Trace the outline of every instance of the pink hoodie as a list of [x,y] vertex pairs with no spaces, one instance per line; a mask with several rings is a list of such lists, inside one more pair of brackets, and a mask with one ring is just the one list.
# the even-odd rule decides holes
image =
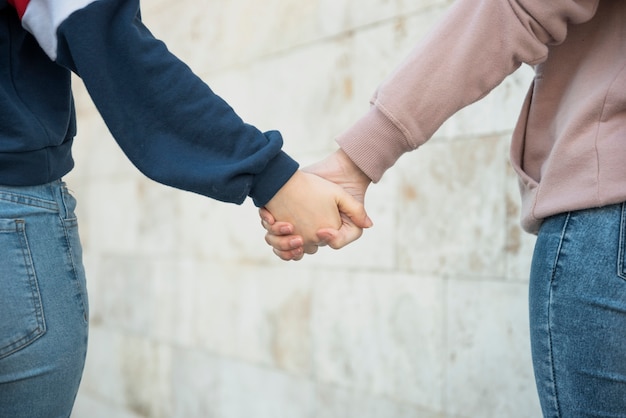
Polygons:
[[522,199],[522,226],[527,232],[536,233],[543,218],[561,212],[601,206],[626,201],[626,0],[456,0],[440,24],[412,51],[410,55],[377,90],[368,113],[338,138],[339,146],[376,183],[403,153],[416,149],[427,141],[446,119],[462,108],[482,98],[523,63],[535,66],[536,76],[530,88],[514,133],[511,148],[512,164],[519,176]]

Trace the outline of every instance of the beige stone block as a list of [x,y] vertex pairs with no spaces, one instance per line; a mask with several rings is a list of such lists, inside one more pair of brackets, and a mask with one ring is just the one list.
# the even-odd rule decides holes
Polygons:
[[530,352],[527,298],[527,283],[507,283],[483,281],[471,282],[451,279],[448,283],[447,320],[447,336],[448,346],[446,393],[445,405],[448,413],[471,417],[509,417],[513,418],[540,417],[541,413],[535,388]]
[[[197,1],[186,6],[178,4],[175,9],[170,3],[157,0],[143,4],[143,20],[156,36],[165,41],[171,50],[198,71],[225,68],[260,59],[269,55],[285,52],[329,38],[396,20],[395,25],[402,25],[406,15],[416,14],[422,11],[445,6],[447,1],[439,0],[416,2],[370,0],[364,1],[353,0],[340,2],[328,0],[273,0],[262,3],[246,0]],[[177,19],[170,18],[174,12]]]
[[443,282],[438,279],[420,276],[366,273],[352,274],[346,272],[333,274],[329,272],[316,280],[313,332],[316,377],[320,382],[376,396],[390,397],[400,402],[437,411],[441,409],[444,378],[444,315]]
[[142,335],[148,335],[153,328],[154,322],[150,312],[154,312],[155,302],[152,292],[148,291],[156,271],[156,266],[145,259],[133,256],[108,256],[100,256],[98,271],[89,278],[90,299],[94,302],[91,311],[92,324],[97,326],[103,325],[119,331]]
[[192,346],[194,342],[193,335],[193,326],[195,315],[194,297],[195,293],[195,277],[186,275],[188,270],[184,265],[194,262],[175,259],[175,261],[161,260],[143,261],[152,265],[151,275],[142,279],[145,293],[134,300],[138,308],[146,318],[146,328],[137,332],[161,343],[177,346]]
[[82,238],[86,253],[130,254],[137,251],[139,241],[138,228],[142,214],[139,209],[140,205],[138,200],[136,179],[111,179],[103,177],[97,180],[91,180],[75,192],[78,202],[77,208]]
[[123,378],[121,382],[125,393],[124,402],[128,409],[143,415],[158,418],[171,416],[171,382],[169,378],[171,371],[171,348],[161,345],[139,337],[128,337],[123,340],[121,360],[119,365]]
[[417,407],[401,402],[397,401],[391,397],[380,397],[374,396],[370,393],[352,391],[329,385],[328,386],[319,384],[317,387],[317,398],[315,412],[315,418],[387,418],[391,417],[396,418],[444,418],[443,414],[430,410]]
[[75,167],[70,175],[72,179],[82,178],[89,181],[107,179],[113,179],[117,180],[130,178],[138,178],[143,177],[125,155],[110,133],[107,127],[88,94],[81,80],[73,77],[73,91],[77,115],[77,132],[72,149],[72,153],[75,161]]
[[164,343],[176,345],[188,346],[194,343],[193,328],[195,313],[194,299],[195,295],[195,276],[187,276],[189,269],[183,261],[172,261],[133,256],[129,257],[101,257],[98,261],[98,268],[92,275],[88,273],[88,285],[90,293],[91,326],[103,326],[135,335],[140,335]]
[[304,45],[286,54],[275,55],[243,65],[226,72],[210,76],[209,83],[219,95],[225,98],[242,117],[246,121],[264,130],[279,129],[285,138],[285,149],[299,159],[323,151],[336,149],[334,139],[366,112],[369,107],[369,100],[377,87],[401,61],[412,46],[424,35],[426,25],[437,15],[430,12],[427,17],[419,16],[412,18],[410,22],[399,26],[391,21],[356,32],[348,32],[339,36]]
[[214,68],[230,67],[257,59],[310,39],[316,26],[316,5],[314,1],[295,2],[291,1],[273,0],[264,3],[252,2],[247,0],[213,1],[196,2],[190,7],[176,7],[177,18],[173,23],[171,17],[173,10],[171,4],[164,4],[147,9],[144,21],[151,28],[157,37],[164,40],[173,51],[193,67]]
[[185,225],[180,216],[177,196],[184,192],[173,188],[164,186],[148,179],[144,178],[136,183],[135,193],[136,205],[135,209],[138,213],[136,228],[137,232],[137,243],[136,254],[152,257],[167,257],[177,253],[179,238]]
[[310,272],[289,268],[264,268],[257,266],[236,265],[212,267],[208,264],[193,266],[196,274],[193,303],[195,307],[193,323],[194,346],[211,352],[249,362],[278,368],[300,376],[309,376],[312,371],[312,341],[310,324],[313,306],[313,293]]
[[142,418],[142,416],[117,405],[112,404],[106,400],[99,399],[95,397],[92,397],[82,391],[79,391],[71,416],[71,418],[109,418],[113,417],[118,418]]
[[188,350],[178,350],[174,357],[172,381],[174,405],[172,417],[191,418],[217,417],[222,418],[278,418],[311,417],[315,399],[314,385],[310,381],[297,378],[275,370],[229,359],[217,357],[204,352]]
[[171,416],[171,396],[171,350],[165,346],[157,344],[139,336],[120,333],[100,327],[93,327],[90,332],[90,344],[81,391],[111,406],[126,410],[127,414],[163,418]]
[[72,93],[74,100],[75,109],[78,114],[85,115],[91,113],[98,113],[94,106],[81,78],[76,75],[77,74],[71,73],[71,79]]
[[350,6],[349,13],[354,26],[361,26],[394,19],[400,20],[413,17],[411,16],[428,14],[433,9],[437,9],[446,8],[451,1],[449,0],[427,0],[412,2],[408,2],[400,0],[389,1],[381,0],[352,0],[348,2]]
[[518,280],[527,282],[530,275],[530,269],[536,236],[523,231],[520,224],[521,202],[517,175],[509,164],[507,167],[507,201],[506,205],[507,211],[507,239],[506,243],[507,271],[506,276],[508,280]]
[[177,195],[185,192],[158,184],[144,177],[109,178],[104,174],[83,182],[68,178],[68,184],[78,201],[77,207],[83,243],[87,251],[105,252],[111,254],[129,254],[153,256],[166,256],[176,253],[179,246],[179,236],[183,233],[184,221],[179,215]]
[[446,275],[461,275],[465,277],[504,277],[506,262],[504,250],[506,237],[506,184],[505,180],[508,150],[508,143],[502,137],[487,137],[442,143],[433,142],[425,145],[411,155],[405,157],[399,165],[402,178],[399,184],[399,209],[397,232],[399,262],[402,269]]
[[284,149],[299,161],[311,153],[328,152],[337,148],[333,138],[352,120],[349,106],[352,95],[352,86],[348,76],[350,70],[346,66],[341,43],[329,42],[297,50],[287,55],[259,62],[224,75],[211,77],[211,82],[215,91],[227,100],[244,120],[262,130],[280,130],[284,139]]
[[249,198],[242,206],[214,201],[202,196],[182,192],[177,194],[178,206],[180,211],[178,239],[176,253],[189,258],[195,258],[203,261],[212,260],[216,263],[269,264],[280,264],[278,258],[274,255],[270,246],[266,243],[264,238],[266,231],[262,228],[258,210]]

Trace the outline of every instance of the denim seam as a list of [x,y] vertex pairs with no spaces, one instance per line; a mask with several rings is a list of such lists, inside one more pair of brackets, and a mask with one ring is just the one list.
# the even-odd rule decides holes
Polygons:
[[[80,306],[82,310],[83,314],[83,319],[88,323],[88,318],[84,300],[83,290],[80,285],[78,278],[79,277],[78,272],[76,268],[72,247],[68,229],[67,221],[59,212],[59,216],[63,229],[65,238],[69,260],[70,261],[75,284],[79,293],[80,297]],[[67,208],[67,206],[64,200],[64,196],[62,192],[61,196],[62,204]],[[67,212],[67,209],[64,210]],[[69,219],[70,221],[73,219]]]
[[571,213],[568,213],[564,221],[554,263],[552,268],[552,272],[550,280],[550,297],[548,307],[548,332],[550,363],[552,377],[553,395],[555,400],[556,418],[561,417],[561,413],[557,387],[556,382],[556,374],[554,366],[554,356],[552,340],[551,325],[550,327],[551,319],[551,311],[553,292],[553,284],[555,279],[557,267],[558,266],[562,247],[566,232],[570,219]]
[[84,302],[83,297],[83,291],[80,286],[78,279],[78,273],[75,264],[74,260],[74,256],[72,248],[68,234],[67,227],[63,221],[63,227],[65,235],[68,251],[68,255],[70,259],[75,284],[79,293],[80,297],[80,304],[83,314],[84,321],[88,321],[87,313]]
[[617,275],[622,279],[626,280],[626,275],[624,271],[624,248],[626,244],[625,242],[626,228],[626,203],[622,203],[621,208],[620,220],[619,239],[618,249],[617,266]]

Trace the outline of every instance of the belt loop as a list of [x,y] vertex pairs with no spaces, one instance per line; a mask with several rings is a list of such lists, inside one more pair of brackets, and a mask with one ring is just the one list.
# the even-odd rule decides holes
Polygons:
[[68,210],[65,198],[65,194],[63,190],[65,186],[64,182],[60,180],[56,180],[50,184],[52,195],[57,203],[59,209],[59,213],[62,218],[65,219],[69,218]]

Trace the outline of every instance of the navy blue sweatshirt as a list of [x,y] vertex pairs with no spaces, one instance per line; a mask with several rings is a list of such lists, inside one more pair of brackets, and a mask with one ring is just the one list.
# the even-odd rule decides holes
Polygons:
[[156,39],[140,21],[139,0],[0,0],[0,53],[4,60],[0,68],[0,184],[22,186],[42,184],[62,177],[74,167],[70,149],[77,130],[72,96],[70,71],[76,73],[83,81],[91,97],[112,135],[133,164],[147,176],[158,182],[227,202],[240,203],[249,195],[258,207],[267,203],[297,169],[297,163],[283,152],[281,135],[276,130],[264,133],[242,121],[230,106],[218,96],[183,63],[168,51],[164,43]]

